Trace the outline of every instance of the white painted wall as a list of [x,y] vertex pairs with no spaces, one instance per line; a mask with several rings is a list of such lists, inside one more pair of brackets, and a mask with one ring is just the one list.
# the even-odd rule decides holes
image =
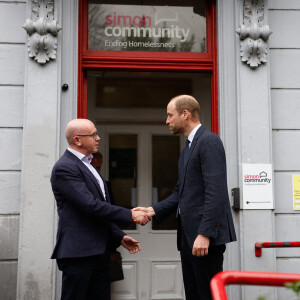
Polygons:
[[0,263],[0,299],[16,299],[18,252],[19,228],[19,220],[21,193],[21,175],[22,153],[23,120],[24,100],[24,81],[25,39],[26,35],[22,27],[25,17],[26,1],[0,1],[0,158]]
[[[225,147],[227,163],[228,185],[229,192],[234,188],[239,187],[239,172],[238,149],[238,124],[237,85],[237,76],[236,69],[239,62],[239,46],[235,32],[237,25],[236,15],[240,9],[235,0],[222,0],[217,2],[217,21],[218,65],[218,87],[219,93],[218,97],[219,119],[219,133]],[[224,267],[225,270],[239,270],[241,267],[241,252],[240,254],[241,243],[239,235],[240,229],[240,212],[233,212],[233,217],[238,241],[227,245],[225,256]],[[241,288],[233,285],[227,288],[229,299],[241,299]]]
[[[296,0],[273,0],[265,1],[265,24],[269,25],[272,32],[269,42],[268,63],[261,66],[254,70],[242,63],[239,56],[239,39],[236,35],[234,40],[232,36],[242,22],[243,1],[220,1],[218,5],[219,15],[218,19],[219,33],[218,41],[219,59],[219,84],[220,134],[225,144],[228,162],[229,187],[233,187],[237,183],[236,176],[241,177],[241,167],[243,163],[272,163],[274,170],[274,192],[275,210],[253,211],[241,210],[238,214],[234,214],[238,235],[237,249],[233,247],[231,251],[236,254],[236,259],[239,263],[237,269],[255,271],[299,272],[300,267],[299,248],[263,249],[263,256],[257,259],[254,254],[254,243],[258,241],[299,241],[299,231],[300,219],[299,212],[293,211],[292,200],[292,174],[300,174],[300,117],[300,38],[298,32],[300,16],[300,2]],[[292,292],[284,288],[276,289],[261,287],[248,287],[244,286],[239,293],[238,288],[230,287],[231,299],[256,299],[261,295],[265,295],[269,299],[290,299],[294,296]],[[228,266],[237,266],[230,258]],[[235,42],[235,50],[231,45]],[[226,15],[226,22],[222,21]]]
[[[263,163],[269,164],[273,162],[272,123],[270,85],[270,63],[263,64],[256,69],[252,69],[240,60],[240,42],[239,37],[235,32],[243,22],[243,7],[244,1],[234,0],[230,1],[218,0],[218,43],[219,59],[218,63],[219,89],[220,135],[224,142],[227,156],[229,189],[236,187],[242,187],[242,165],[250,163],[258,164]],[[236,270],[255,271],[276,271],[275,251],[271,251],[259,259],[255,257],[254,244],[258,241],[272,241],[275,237],[275,231],[274,210],[242,210],[234,213],[238,241],[228,249],[227,257],[228,261],[227,268]],[[232,286],[229,289],[230,299],[256,300],[260,296],[265,295],[269,299],[275,299],[276,293],[274,288],[244,286],[240,287]],[[265,2],[266,7],[264,16],[265,24],[268,24],[267,0]]]
[[[56,214],[55,203],[50,183],[50,177],[52,168],[57,159],[59,134],[61,83],[61,44],[62,36],[59,32],[58,41],[57,56],[55,60],[51,59],[48,63],[42,65],[26,55],[25,60],[24,114],[22,160],[22,173],[20,217],[20,231],[18,261],[17,288],[16,299],[53,299],[55,281],[53,280],[56,268],[54,262],[50,259],[55,239],[54,229],[56,221]],[[54,1],[54,19],[61,23],[62,1]],[[32,1],[28,1],[26,8],[26,19],[32,19]]]
[[[292,174],[300,174],[300,161],[299,157],[300,149],[300,40],[299,32],[300,20],[300,2],[296,0],[283,1],[275,0],[269,0],[269,18],[270,28],[273,33],[270,37],[270,65],[271,83],[272,109],[272,126],[274,166],[275,178],[275,237],[276,241],[299,241],[299,234],[300,218],[299,211],[293,211]],[[276,255],[276,269],[278,272],[299,273],[300,265],[299,248],[284,248],[275,250]],[[292,292],[285,289],[278,289],[278,299],[291,299],[294,295]],[[263,253],[267,256],[269,249],[267,249]]]

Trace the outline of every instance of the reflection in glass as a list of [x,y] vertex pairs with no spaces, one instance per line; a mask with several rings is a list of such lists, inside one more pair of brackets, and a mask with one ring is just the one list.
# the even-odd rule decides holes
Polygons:
[[[160,119],[165,125],[166,108],[169,102],[172,98],[182,94],[192,95],[196,98],[200,105],[200,118],[201,122],[207,129],[211,130],[211,73],[165,72],[147,72],[94,70],[87,72],[88,92],[88,116],[92,119],[110,123],[124,121],[124,115],[129,114],[135,114],[140,117],[142,114],[148,115],[147,109],[152,109],[152,113],[159,110]],[[158,119],[157,115],[153,115],[153,121]],[[142,113],[136,109],[145,109]],[[114,108],[118,113],[112,112]]]
[[167,78],[165,73],[163,81],[159,76],[145,76],[140,72],[133,76],[109,78],[109,76],[97,77],[97,106],[101,107],[120,108],[165,108],[170,100],[174,97],[181,94],[189,94],[192,92],[191,87],[192,78],[183,78],[183,76],[179,78],[173,77]]
[[[194,96],[200,104],[200,118],[201,122],[207,129],[211,130],[211,73],[167,72],[145,72],[125,71],[91,70],[87,72],[88,92],[88,116],[93,119],[96,119],[103,122],[124,121],[124,115],[128,113],[141,116],[142,114],[136,109],[144,109],[143,114],[149,115],[146,109],[152,109],[152,113],[161,109],[159,113],[165,125],[166,109],[167,105],[172,98],[181,94],[189,94]],[[153,120],[158,119],[153,114]],[[112,109],[116,109],[116,112],[112,113]]]
[[105,4],[100,1],[95,1],[89,0],[89,50],[114,51],[140,51],[163,52],[206,52],[206,27],[205,4],[205,0],[173,1],[169,0],[165,1],[142,1],[131,1],[130,4],[108,4],[115,1],[105,1]]
[[[137,206],[137,193],[136,189],[137,185],[137,137],[136,135],[111,134],[109,137],[109,182],[110,182],[115,205],[124,207],[130,209]],[[128,227],[121,226],[122,229],[135,229],[137,225],[131,225]]]
[[[152,136],[152,186],[153,184],[152,193],[152,202],[155,203],[165,199],[167,197],[174,191],[175,186],[178,179],[178,173],[177,168],[178,164],[178,160],[180,152],[180,136]],[[152,225],[152,229],[157,230],[171,230],[177,228],[176,215],[176,211],[173,214],[162,222],[158,224],[153,218]]]

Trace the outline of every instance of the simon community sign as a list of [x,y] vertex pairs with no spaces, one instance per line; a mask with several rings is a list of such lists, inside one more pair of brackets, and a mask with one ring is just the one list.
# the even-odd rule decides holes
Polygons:
[[174,52],[206,52],[206,21],[205,17],[193,12],[193,7],[146,6],[126,5],[89,4],[89,50],[132,51],[151,51]]
[[272,164],[243,164],[243,173],[242,177],[243,183],[243,209],[274,209],[273,192],[273,181]]

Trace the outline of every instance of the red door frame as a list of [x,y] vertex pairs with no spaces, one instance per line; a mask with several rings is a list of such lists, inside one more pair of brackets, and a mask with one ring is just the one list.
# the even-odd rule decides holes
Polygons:
[[94,51],[88,50],[88,0],[79,0],[79,21],[78,70],[78,117],[83,118],[87,118],[87,80],[86,71],[99,69],[104,70],[106,69],[113,70],[160,71],[168,71],[207,72],[211,73],[211,105],[212,131],[218,134],[218,97],[217,74],[217,42],[216,19],[216,0],[208,0],[206,9],[207,49],[207,53],[172,53],[168,52],[164,53],[153,52],[103,51]]

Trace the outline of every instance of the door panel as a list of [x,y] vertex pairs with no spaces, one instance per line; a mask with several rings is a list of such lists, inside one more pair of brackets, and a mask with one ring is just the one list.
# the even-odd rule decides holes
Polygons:
[[[103,171],[109,177],[114,197],[115,205],[124,206],[130,208],[136,206],[148,206],[152,204],[153,198],[153,190],[156,190],[155,201],[160,201],[166,193],[170,194],[176,185],[177,177],[177,166],[178,156],[183,142],[181,136],[171,136],[166,126],[96,126],[101,134],[100,150],[106,148],[108,156],[104,156]],[[112,299],[184,299],[184,296],[179,253],[176,248],[176,224],[175,215],[160,226],[152,221],[145,226],[136,225],[125,229],[126,233],[140,241],[142,249],[138,254],[130,255],[124,248],[120,248],[123,259],[124,280],[112,284]],[[130,179],[132,185],[128,184],[127,192],[131,190],[129,197],[124,191],[124,186]],[[137,155],[137,164],[132,156],[132,148]],[[117,157],[116,150],[122,153]],[[116,173],[119,177],[116,182]]]

